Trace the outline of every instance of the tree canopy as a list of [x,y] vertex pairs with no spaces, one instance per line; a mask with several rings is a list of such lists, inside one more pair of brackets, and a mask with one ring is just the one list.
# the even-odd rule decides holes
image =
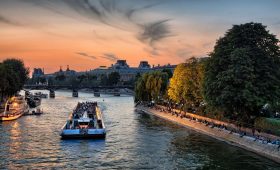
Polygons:
[[2,100],[3,98],[4,97],[11,96],[15,94],[20,90],[21,90],[23,86],[28,78],[29,70],[26,68],[25,67],[23,61],[16,59],[7,59],[0,63],[0,96]]
[[202,93],[201,88],[202,90],[202,83],[204,72],[204,64],[206,59],[204,59],[200,60],[195,58],[191,58],[184,63],[178,65],[175,69],[173,77],[170,80],[170,84],[168,90],[168,95],[171,100],[177,103],[180,103],[185,105],[189,107],[193,107],[199,105],[203,100]]
[[167,86],[168,82],[168,75],[166,72],[154,71],[155,72],[151,72],[143,74],[139,79],[138,77],[135,87],[135,101],[147,101],[158,100],[160,96],[164,95],[164,94],[166,91]]
[[120,78],[120,74],[117,72],[113,72],[109,74],[108,77],[108,85],[115,85],[119,82]]
[[279,60],[280,53],[278,44],[279,40],[265,28],[266,27],[259,23],[245,23],[247,24],[235,25],[226,32],[225,36],[217,40],[214,50],[210,55],[211,56],[206,65],[205,76],[203,88],[205,100],[210,105],[242,118],[248,119],[253,115],[258,116],[262,107],[266,104],[275,105],[280,100],[280,58]]

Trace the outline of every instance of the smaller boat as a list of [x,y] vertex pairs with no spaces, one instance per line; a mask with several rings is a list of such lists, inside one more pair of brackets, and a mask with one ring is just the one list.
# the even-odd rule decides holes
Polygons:
[[96,102],[86,102],[80,103],[80,101],[74,110],[73,113],[71,113],[69,118],[65,124],[62,128],[60,135],[61,135],[62,139],[81,138],[105,138],[106,134],[105,126],[104,125],[103,121],[102,114]]
[[29,91],[25,90],[25,99],[26,99],[32,95],[33,94]]
[[43,114],[43,110],[39,108],[37,108],[35,109],[30,112],[24,114],[24,116],[35,115],[39,115]]
[[29,108],[28,105],[25,100],[23,96],[17,95],[7,100],[6,105],[5,103],[5,108],[3,113],[0,113],[0,121],[9,121],[17,119],[23,115],[24,113],[28,113],[29,112]]
[[49,94],[50,98],[55,98],[55,91],[54,90],[50,90]]
[[31,113],[34,115],[39,115],[43,114],[43,110],[39,108],[36,108],[36,110],[33,110]]
[[98,91],[94,91],[94,96],[96,97],[100,97],[100,92]]
[[73,90],[72,95],[72,97],[78,97],[78,90]]
[[34,96],[42,98],[48,98],[48,94],[45,94],[41,92],[36,92],[34,95]]
[[30,108],[34,108],[40,105],[41,103],[41,98],[37,96],[32,96],[34,95],[30,96],[26,99],[28,104]]
[[118,90],[114,90],[113,93],[114,96],[120,96],[120,91]]

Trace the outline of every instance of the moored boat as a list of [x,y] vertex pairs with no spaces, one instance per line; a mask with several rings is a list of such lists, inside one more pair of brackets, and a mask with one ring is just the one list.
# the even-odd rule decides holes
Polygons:
[[78,97],[78,90],[73,90],[72,93],[72,97]]
[[33,115],[39,115],[43,114],[43,110],[39,108],[37,108],[30,113]]
[[8,100],[5,105],[5,108],[3,113],[0,113],[0,121],[9,121],[17,119],[23,115],[25,113],[29,112],[29,108],[28,105],[25,100],[23,96],[17,95],[19,96],[15,96],[9,99]]
[[100,97],[100,92],[98,91],[94,91],[94,96],[96,97]]
[[50,90],[49,95],[50,98],[55,98],[55,91],[54,90]]
[[78,104],[74,110],[70,115],[69,119],[62,128],[60,135],[61,135],[62,139],[81,138],[105,138],[106,134],[106,131],[101,111],[99,107],[97,106],[97,102],[81,102],[83,103],[78,103]]
[[120,96],[120,91],[116,89],[113,91],[113,95],[116,96]]
[[42,98],[48,98],[48,94],[47,94],[40,92],[36,92],[34,95],[34,96]]
[[32,96],[27,97],[26,99],[28,104],[30,108],[34,108],[40,105],[41,103],[41,98],[40,97],[31,95]]

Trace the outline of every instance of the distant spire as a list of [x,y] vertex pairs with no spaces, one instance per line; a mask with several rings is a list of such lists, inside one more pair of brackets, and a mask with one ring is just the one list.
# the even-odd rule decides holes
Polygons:
[[67,70],[65,71],[70,71],[69,66],[68,64],[67,66]]
[[63,70],[62,71],[62,66],[60,66],[60,70],[58,71],[62,72]]

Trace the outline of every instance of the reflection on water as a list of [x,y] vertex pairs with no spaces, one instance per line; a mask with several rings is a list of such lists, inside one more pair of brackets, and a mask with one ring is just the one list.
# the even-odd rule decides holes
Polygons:
[[[0,169],[3,168],[13,169],[18,168],[53,168],[74,169],[78,168],[119,169],[229,169],[278,169],[279,165],[271,161],[254,154],[232,146],[163,120],[146,114],[141,114],[134,111],[133,102],[133,98],[129,96],[119,97],[115,97],[107,95],[96,98],[90,93],[79,93],[80,98],[71,98],[71,91],[56,91],[56,99],[43,99],[41,104],[45,114],[38,116],[27,116],[11,122],[4,122],[0,123]],[[63,125],[71,112],[79,101],[98,101],[104,114],[105,123],[107,130],[107,135],[105,140],[61,140],[59,134],[60,129]]]

